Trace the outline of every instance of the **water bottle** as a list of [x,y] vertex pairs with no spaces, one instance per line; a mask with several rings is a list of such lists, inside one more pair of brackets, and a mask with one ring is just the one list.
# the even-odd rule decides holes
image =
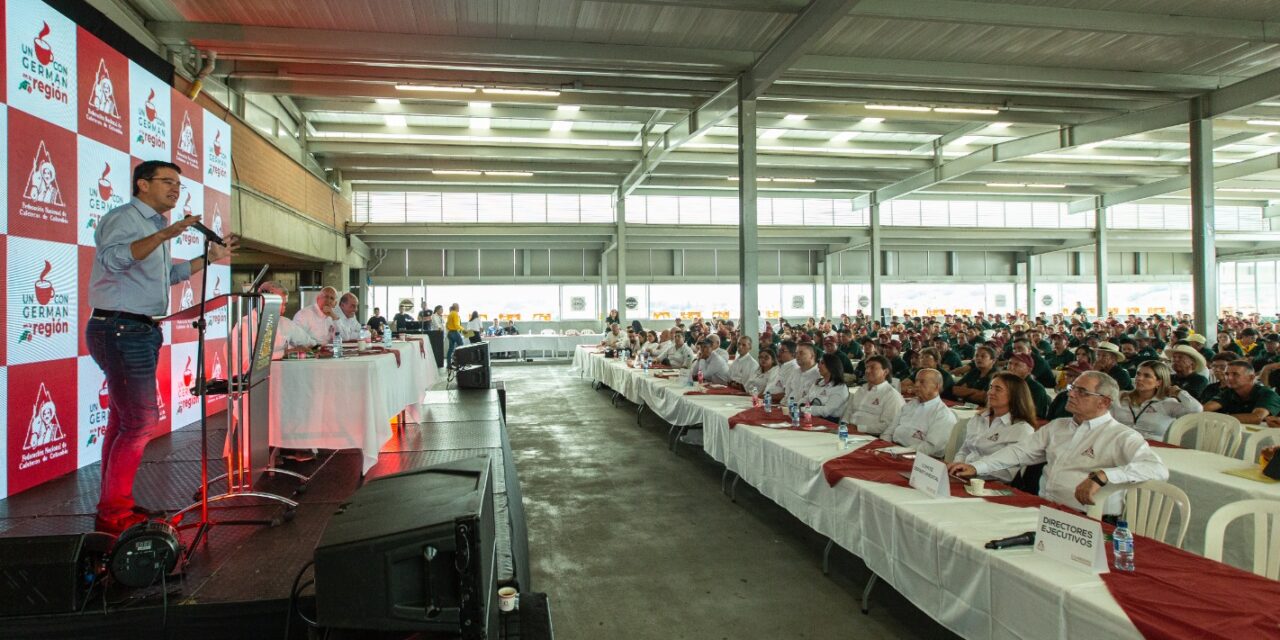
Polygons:
[[359,335],[359,348],[362,350],[366,350],[370,347],[371,339],[371,333],[367,326],[362,326]]
[[390,326],[386,326],[383,330],[382,335],[382,339],[384,347],[390,348],[392,344],[392,332]]
[[801,416],[802,422],[805,426],[809,426],[813,424],[811,409],[810,405],[804,402],[801,406]]
[[837,435],[839,440],[839,448],[842,452],[848,449],[848,440],[849,436],[847,424],[845,420],[841,419],[838,423]]
[[704,370],[700,367],[697,373],[697,381],[700,386],[704,384]]
[[1134,571],[1135,567],[1134,558],[1134,538],[1128,528],[1126,521],[1119,520],[1113,533],[1114,569],[1121,571]]
[[647,356],[642,355],[641,360],[641,364],[644,376],[649,376],[649,360]]
[[764,409],[767,415],[772,412],[772,398],[770,394],[766,391],[764,398]]
[[799,426],[799,407],[793,396],[789,396],[788,403],[788,408],[790,420],[793,427]]
[[758,386],[753,386],[751,389],[752,407],[759,407],[761,402],[759,394]]
[[342,340],[339,333],[335,332],[333,336],[332,350],[334,359],[343,357],[342,348],[343,350]]

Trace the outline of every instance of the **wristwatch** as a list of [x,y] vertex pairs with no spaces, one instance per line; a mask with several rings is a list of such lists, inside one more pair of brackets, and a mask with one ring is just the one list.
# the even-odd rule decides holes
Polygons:
[[1087,477],[1101,487],[1105,487],[1108,483],[1102,479],[1096,471],[1094,471],[1089,473]]

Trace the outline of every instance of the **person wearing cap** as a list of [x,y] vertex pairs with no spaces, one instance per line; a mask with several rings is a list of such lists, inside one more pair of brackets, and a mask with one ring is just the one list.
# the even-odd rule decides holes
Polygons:
[[1046,361],[1033,349],[1032,342],[1025,337],[1013,340],[1010,356],[1020,354],[1029,356],[1033,363],[1031,374],[1042,388],[1056,386],[1056,375]]
[[860,345],[863,351],[863,358],[854,366],[854,380],[861,381],[865,380],[865,367],[867,358],[875,355],[879,355],[878,342],[870,336],[866,336],[859,340]]
[[1012,355],[1008,362],[1008,371],[1020,378],[1025,382],[1032,399],[1036,416],[1042,419],[1047,418],[1051,399],[1044,386],[1039,383],[1032,374],[1034,364],[1032,356],[1026,353],[1020,353]]
[[[855,333],[852,325],[846,323],[839,332],[838,341],[839,339],[840,350],[851,363],[854,360],[860,360],[863,356],[863,352],[859,343],[855,338]],[[845,369],[845,375],[853,373],[852,367]]]
[[880,345],[881,350],[890,363],[891,370],[893,378],[903,379],[911,376],[911,370],[909,365],[900,355],[902,347],[901,342],[897,340],[890,340]]
[[945,370],[949,372],[963,366],[963,362],[957,352],[951,348],[951,344],[945,336],[940,335],[933,338],[932,343],[933,348],[937,351],[939,358],[938,364],[941,370]]
[[1120,350],[1119,346],[1111,342],[1099,342],[1094,351],[1094,370],[1106,373],[1119,385],[1122,391],[1127,391],[1133,388],[1132,378],[1125,369],[1118,365],[1125,361],[1125,357]]
[[866,383],[858,388],[848,403],[845,413],[845,418],[850,428],[871,435],[880,435],[894,424],[904,404],[904,399],[900,394],[889,382],[889,365],[887,359],[880,355],[873,355],[863,361],[866,365]]
[[841,362],[842,367],[841,372],[841,379],[844,379],[845,374],[852,374],[854,370],[854,366],[848,355],[840,349],[840,338],[828,336],[823,342],[823,354],[834,354]]
[[1045,359],[1048,365],[1054,369],[1060,369],[1070,364],[1076,360],[1076,355],[1072,349],[1068,344],[1068,340],[1066,335],[1062,333],[1055,333],[1051,338],[1051,350],[1045,354]]
[[1136,360],[1139,362],[1158,359],[1158,349],[1153,345],[1154,339],[1144,330],[1140,329],[1133,334],[1136,350]]
[[1262,370],[1269,365],[1280,361],[1280,334],[1270,333],[1264,337],[1262,349],[1255,349],[1254,354],[1251,358],[1255,367],[1260,373],[1260,379],[1266,384],[1270,384],[1269,378],[1261,374]]
[[1179,344],[1169,348],[1165,352],[1171,362],[1171,384],[1189,393],[1194,397],[1199,398],[1209,383],[1208,378],[1199,372],[1206,368],[1206,361],[1199,351],[1189,345]]
[[1247,358],[1251,358],[1255,356],[1258,345],[1259,332],[1253,327],[1247,327],[1240,332],[1239,338],[1235,343],[1239,348],[1239,353]]
[[1210,372],[1213,378],[1198,397],[1202,404],[1206,404],[1217,397],[1225,386],[1225,378],[1228,365],[1237,358],[1236,354],[1228,352],[1213,355],[1209,363]]
[[1120,401],[1111,407],[1111,414],[1117,421],[1138,431],[1148,440],[1163,442],[1170,426],[1178,417],[1203,411],[1203,406],[1186,389],[1182,389],[1172,383],[1172,373],[1169,366],[1157,360],[1148,360],[1138,366],[1134,390],[1121,394]]
[[690,368],[689,381],[697,381],[700,372],[704,383],[726,385],[730,382],[730,375],[728,363],[716,348],[716,342],[708,337],[699,341],[699,358],[695,360]]
[[1280,415],[1280,397],[1273,389],[1257,382],[1252,363],[1246,359],[1238,359],[1228,363],[1221,389],[1214,398],[1204,404],[1204,411],[1222,413],[1234,416],[1241,424],[1262,424],[1265,417]]
[[905,403],[893,424],[881,434],[880,438],[934,457],[941,457],[944,453],[953,429],[958,428],[955,414],[942,401],[940,395],[942,379],[939,372],[934,369],[920,369],[915,378],[915,397]]

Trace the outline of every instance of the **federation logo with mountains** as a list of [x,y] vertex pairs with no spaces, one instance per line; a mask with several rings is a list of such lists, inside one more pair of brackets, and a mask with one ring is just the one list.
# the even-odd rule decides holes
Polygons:
[[85,113],[86,119],[116,134],[122,134],[124,130],[124,122],[119,110],[115,89],[105,58],[100,58]]
[[18,470],[24,470],[68,454],[70,450],[66,441],[66,435],[57,413],[57,406],[52,395],[46,385],[41,381],[31,412],[22,446],[22,452],[18,466]]

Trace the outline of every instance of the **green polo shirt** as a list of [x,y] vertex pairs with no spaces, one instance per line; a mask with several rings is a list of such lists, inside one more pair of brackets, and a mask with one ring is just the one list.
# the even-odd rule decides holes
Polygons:
[[954,384],[962,385],[973,389],[980,390],[985,392],[989,387],[991,379],[996,372],[996,368],[992,367],[987,376],[982,376],[976,366],[972,366],[966,374]]
[[1046,363],[1052,368],[1059,368],[1067,366],[1076,360],[1075,351],[1069,348],[1060,353],[1050,352],[1045,356]]
[[1051,403],[1051,399],[1044,386],[1042,385],[1032,377],[1029,376],[1023,379],[1027,384],[1033,400],[1037,417],[1044,419],[1048,416],[1049,407]]
[[1115,379],[1122,391],[1128,391],[1134,388],[1131,375],[1120,365],[1118,364],[1110,370],[1105,372]]
[[1256,383],[1250,393],[1245,397],[1240,397],[1234,390],[1227,388],[1221,389],[1214,399],[1222,406],[1217,412],[1227,414],[1246,414],[1251,413],[1257,408],[1265,408],[1270,416],[1280,415],[1280,395],[1269,387]]

